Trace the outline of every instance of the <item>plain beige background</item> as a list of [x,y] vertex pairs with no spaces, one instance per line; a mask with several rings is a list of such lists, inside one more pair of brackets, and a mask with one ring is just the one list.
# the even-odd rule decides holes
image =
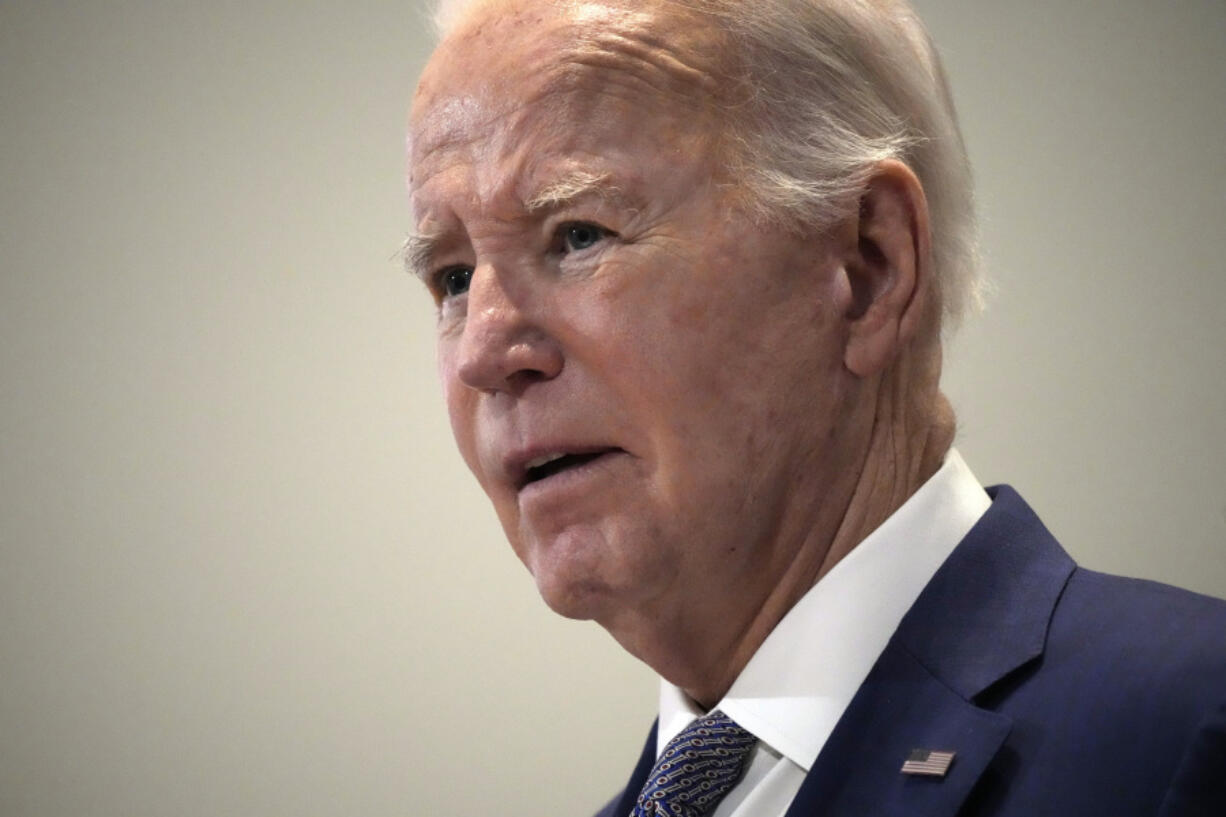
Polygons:
[[[593,625],[559,620],[546,611],[453,450],[432,371],[432,307],[391,259],[408,220],[400,173],[403,112],[429,36],[418,5],[408,2],[159,2],[2,0],[0,21],[0,816],[200,815],[584,815],[628,774],[654,710],[654,679]],[[1226,595],[1226,275],[1226,141],[1226,5],[1219,0],[925,1],[919,3],[946,55],[980,183],[985,246],[997,292],[987,313],[964,330],[949,357],[947,384],[961,416],[960,449],[985,482],[1012,481],[1084,564]]]

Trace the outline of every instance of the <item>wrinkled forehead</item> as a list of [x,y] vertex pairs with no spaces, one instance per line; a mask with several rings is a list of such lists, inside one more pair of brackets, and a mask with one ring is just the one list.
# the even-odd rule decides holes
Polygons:
[[624,6],[602,2],[580,3],[551,0],[513,0],[481,5],[444,39],[427,65],[415,95],[409,126],[411,167],[444,149],[504,130],[525,108],[544,109],[558,114],[559,124],[599,126],[601,109],[620,104],[640,110],[645,124],[666,111],[674,118],[707,118],[723,105],[729,89],[721,80],[724,35],[710,24],[697,24],[693,14],[674,7],[647,2]]

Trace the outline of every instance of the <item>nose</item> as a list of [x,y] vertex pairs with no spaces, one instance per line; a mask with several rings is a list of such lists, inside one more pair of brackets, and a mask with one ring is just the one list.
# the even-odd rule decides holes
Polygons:
[[558,344],[535,315],[540,315],[540,304],[533,305],[535,298],[530,287],[520,285],[512,291],[504,277],[492,265],[474,269],[468,290],[465,322],[455,352],[455,372],[459,380],[467,387],[484,392],[517,394],[529,385],[556,377],[563,368],[563,355]]

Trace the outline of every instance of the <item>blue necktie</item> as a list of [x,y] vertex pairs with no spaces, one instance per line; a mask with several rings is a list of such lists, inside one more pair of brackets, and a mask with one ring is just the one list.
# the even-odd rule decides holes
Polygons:
[[655,764],[630,817],[703,817],[711,812],[741,776],[748,753],[756,741],[755,737],[717,709],[692,723],[669,742]]

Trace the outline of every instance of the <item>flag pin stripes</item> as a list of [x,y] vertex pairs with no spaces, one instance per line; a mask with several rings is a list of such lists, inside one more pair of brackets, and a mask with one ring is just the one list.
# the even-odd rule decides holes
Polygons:
[[900,771],[904,774],[941,777],[945,776],[956,754],[954,751],[942,751],[918,748],[913,749],[903,764]]

